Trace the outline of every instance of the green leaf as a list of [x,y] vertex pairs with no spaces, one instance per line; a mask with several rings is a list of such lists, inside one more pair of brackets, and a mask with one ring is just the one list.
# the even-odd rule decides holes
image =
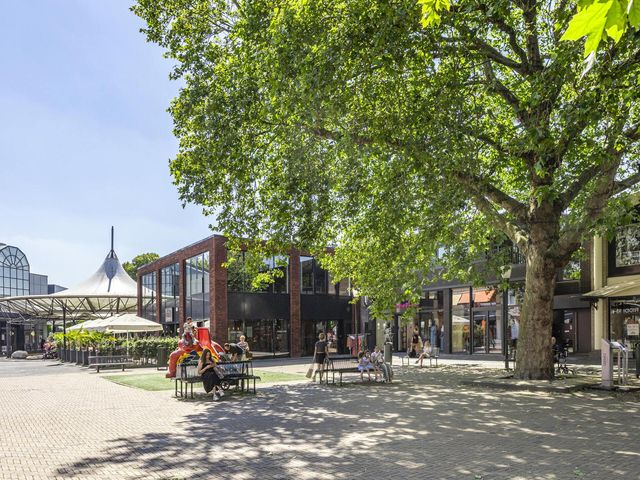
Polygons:
[[591,52],[596,50],[602,38],[609,12],[612,7],[614,2],[617,3],[617,0],[608,0],[604,2],[595,1],[581,10],[572,18],[567,29],[560,40],[577,40],[585,36],[587,37],[584,56],[587,57]]
[[627,12],[629,24],[634,28],[640,27],[640,1],[634,0],[630,0],[629,3]]
[[450,0],[418,0],[418,4],[422,6],[422,16],[421,23],[424,28],[434,25],[438,25],[440,23],[441,19],[439,12],[444,11],[448,11],[450,8]]
[[616,42],[618,42],[622,36],[626,28],[626,14],[619,0],[613,0],[611,7],[607,14],[607,21],[605,26],[605,30],[608,36]]

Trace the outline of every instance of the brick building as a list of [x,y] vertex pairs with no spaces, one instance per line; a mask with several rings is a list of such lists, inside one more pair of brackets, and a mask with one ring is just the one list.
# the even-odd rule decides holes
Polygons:
[[[243,273],[244,257],[251,252],[242,252],[230,268],[223,267],[230,253],[227,249],[225,236],[213,235],[143,266],[138,271],[138,315],[162,323],[166,332],[178,333],[187,316],[209,328],[213,339],[219,342],[236,341],[242,333],[246,336],[256,356],[292,356],[311,355],[318,334],[323,331],[333,338],[333,347],[339,353],[346,349],[348,335],[355,332],[358,306],[351,303],[352,298],[348,280],[334,282],[315,259],[295,249],[291,250],[288,255],[263,259],[264,269],[280,269],[282,274],[274,283],[259,289],[254,288]],[[143,291],[147,293],[151,298],[142,299]]]

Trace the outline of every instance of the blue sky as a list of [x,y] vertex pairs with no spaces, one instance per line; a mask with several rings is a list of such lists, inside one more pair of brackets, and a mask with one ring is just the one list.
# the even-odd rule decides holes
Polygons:
[[163,255],[209,235],[209,221],[197,206],[182,207],[169,173],[168,162],[177,150],[170,116],[166,111],[170,101],[178,92],[179,84],[168,80],[171,63],[162,57],[161,48],[147,42],[139,30],[143,23],[129,11],[131,0],[30,0],[5,3],[0,21],[0,184],[0,242],[19,246],[29,258],[32,272],[47,274],[51,283],[73,286],[95,271],[108,251],[111,224],[116,227],[116,251],[123,262],[142,252],[153,251]]

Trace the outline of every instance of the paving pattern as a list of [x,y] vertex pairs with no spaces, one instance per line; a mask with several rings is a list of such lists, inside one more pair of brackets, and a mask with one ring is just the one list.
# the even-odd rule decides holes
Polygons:
[[640,398],[636,395],[614,395],[600,391],[566,394],[507,392],[464,386],[459,381],[482,372],[456,364],[436,369],[398,369],[395,384],[351,384],[338,388],[305,383],[261,388],[257,396],[227,397],[216,404],[203,395],[190,402],[174,399],[171,392],[149,392],[118,385],[77,367],[46,362],[20,362],[1,360],[0,373],[0,479],[44,478],[157,479],[207,478],[224,479],[485,479],[640,479]]

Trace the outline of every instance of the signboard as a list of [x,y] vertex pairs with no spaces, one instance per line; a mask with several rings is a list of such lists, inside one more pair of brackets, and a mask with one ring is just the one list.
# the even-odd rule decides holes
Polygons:
[[616,235],[615,262],[615,267],[623,267],[639,265],[640,263],[640,224],[634,224],[618,228]]
[[636,336],[640,335],[640,324],[636,323],[632,325],[631,323],[626,325],[627,331],[627,336]]

